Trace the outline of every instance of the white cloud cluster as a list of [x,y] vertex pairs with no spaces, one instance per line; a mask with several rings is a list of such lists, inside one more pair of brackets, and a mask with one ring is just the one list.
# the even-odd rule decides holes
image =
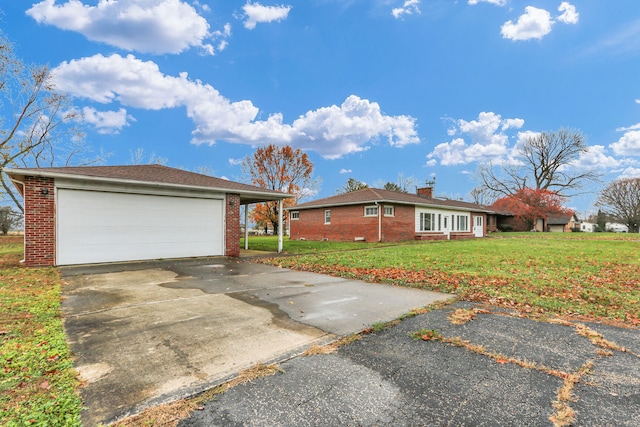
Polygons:
[[136,121],[133,117],[127,114],[127,112],[123,107],[116,111],[99,111],[91,107],[84,107],[81,111],[82,117],[82,121],[95,127],[98,133],[103,134],[118,134],[120,130],[126,126],[128,126],[130,121]]
[[504,132],[510,129],[520,129],[524,124],[524,120],[519,118],[511,119],[502,119],[501,115],[491,112],[481,112],[476,120],[467,121],[460,119],[455,122],[456,126],[448,131],[450,136],[461,134],[466,135],[470,140],[469,144],[463,137],[455,138],[449,142],[445,142],[437,145],[432,152],[427,155],[428,160],[427,165],[432,167],[438,163],[445,165],[456,165],[482,161],[493,161],[503,159],[508,156],[508,135]]
[[210,85],[189,79],[185,72],[176,77],[163,74],[154,62],[142,61],[131,55],[124,57],[116,54],[105,56],[99,54],[90,57],[64,62],[52,70],[58,89],[88,99],[105,104],[117,102],[124,106],[150,110],[185,107],[189,118],[195,123],[195,129],[192,133],[192,142],[213,144],[218,140],[248,144],[268,143],[287,144],[297,147],[316,151],[325,158],[338,158],[350,153],[367,150],[371,142],[384,139],[392,146],[401,146],[419,142],[414,118],[409,116],[390,116],[383,113],[377,103],[351,95],[339,106],[324,107],[309,111],[290,124],[283,123],[283,116],[279,113],[273,114],[265,120],[257,120],[259,109],[248,100],[231,102]]
[[562,2],[558,9],[562,14],[557,17],[558,21],[562,22],[566,24],[577,24],[579,20],[579,14],[576,9],[576,7],[567,2]]
[[471,5],[476,5],[483,2],[489,3],[498,6],[504,6],[506,5],[508,0],[468,0],[468,4]]
[[95,6],[85,4],[80,0],[70,0],[58,5],[55,0],[44,0],[33,5],[26,13],[38,22],[55,26],[61,29],[79,32],[90,40],[105,43],[125,50],[156,54],[179,53],[193,47],[200,47],[210,54],[214,52],[213,45],[204,42],[209,36],[209,24],[192,6],[180,0],[99,0]]
[[562,2],[557,10],[562,13],[554,19],[549,11],[531,6],[526,6],[524,14],[520,16],[516,22],[510,20],[504,23],[501,29],[501,33],[504,38],[516,41],[521,40],[540,39],[550,33],[554,24],[560,22],[567,24],[577,24],[579,19],[579,15],[574,5],[567,2]]
[[291,9],[291,6],[265,6],[258,3],[251,3],[249,2],[243,6],[244,13],[246,14],[247,18],[244,24],[245,28],[250,29],[250,30],[255,28],[257,23],[267,23],[276,21],[277,22],[287,18],[288,14]]
[[339,174],[345,174],[352,173],[352,169],[348,169],[342,168],[339,172]]
[[570,166],[580,169],[607,169],[619,167],[621,165],[621,161],[613,157],[606,154],[606,148],[601,145],[592,145],[594,146],[589,146],[587,152],[581,154],[578,160],[571,163]]
[[393,8],[391,14],[397,19],[398,19],[405,15],[420,14],[419,3],[420,5],[420,0],[405,0],[402,7]]
[[627,128],[619,128],[618,131],[623,131],[624,133],[617,142],[611,144],[610,147],[614,152],[615,154],[623,156],[640,156],[640,123]]

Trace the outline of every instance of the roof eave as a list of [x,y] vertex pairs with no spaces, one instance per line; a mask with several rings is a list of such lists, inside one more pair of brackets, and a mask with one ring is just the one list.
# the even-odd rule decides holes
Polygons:
[[287,210],[303,210],[325,208],[344,206],[362,205],[366,204],[387,203],[417,206],[421,206],[435,208],[440,208],[453,210],[478,212],[489,213],[493,213],[493,211],[485,209],[477,209],[453,206],[446,206],[435,204],[421,203],[417,203],[406,201],[402,201],[390,199],[382,199],[378,200],[371,200],[348,202],[339,203],[323,204],[305,207],[295,206],[284,209]]
[[57,172],[52,172],[41,170],[27,169],[28,173],[23,173],[27,170],[20,169],[6,168],[3,171],[15,182],[14,180],[23,181],[26,176],[32,176],[52,178],[60,178],[79,181],[87,181],[105,183],[113,183],[127,185],[140,185],[158,188],[193,189],[221,193],[227,193],[238,194],[246,201],[251,200],[250,204],[265,201],[285,199],[294,197],[294,195],[280,192],[243,190],[230,188],[202,186],[160,182],[113,178],[90,176],[86,175],[68,174]]

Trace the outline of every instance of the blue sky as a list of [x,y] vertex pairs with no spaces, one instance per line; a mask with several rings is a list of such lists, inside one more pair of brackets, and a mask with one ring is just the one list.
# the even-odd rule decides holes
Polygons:
[[573,128],[584,133],[591,150],[573,167],[593,167],[604,174],[603,183],[590,186],[585,195],[567,202],[581,212],[591,209],[598,190],[612,178],[640,176],[640,11],[637,0],[596,1],[500,0],[308,0],[301,1],[159,0],[8,0],[0,3],[0,28],[16,45],[17,54],[26,62],[51,65],[59,89],[73,96],[75,107],[83,111],[88,143],[113,154],[107,164],[128,164],[137,149],[167,160],[165,164],[192,169],[204,167],[234,181],[243,178],[239,161],[264,143],[288,144],[307,151],[315,165],[315,175],[323,180],[315,198],[331,195],[351,177],[373,185],[395,180],[400,172],[421,181],[437,176],[436,195],[464,198],[477,183],[473,176],[480,164],[509,160],[518,141],[534,132]]

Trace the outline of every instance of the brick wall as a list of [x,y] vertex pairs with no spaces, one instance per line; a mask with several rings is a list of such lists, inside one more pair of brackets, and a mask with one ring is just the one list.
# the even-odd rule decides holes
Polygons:
[[[25,177],[24,197],[25,219],[25,266],[55,266],[55,245],[56,241],[55,230],[55,199],[54,182],[53,178],[33,177]],[[47,194],[42,194],[45,189]]]
[[241,236],[240,217],[240,196],[237,194],[226,194],[225,207],[226,211],[225,220],[225,256],[239,257],[240,253],[240,240]]
[[[379,217],[364,217],[364,206],[374,206],[370,204],[362,204],[362,205],[331,207],[331,224],[324,224],[324,208],[303,210],[299,211],[299,219],[290,221],[290,238],[296,240],[302,239],[311,240],[352,241],[363,238],[369,242],[377,242],[379,238]],[[382,228],[381,236],[383,241],[401,241],[414,239],[415,215],[413,206],[393,205],[395,213],[393,217],[382,216]],[[378,209],[383,213],[383,204]]]

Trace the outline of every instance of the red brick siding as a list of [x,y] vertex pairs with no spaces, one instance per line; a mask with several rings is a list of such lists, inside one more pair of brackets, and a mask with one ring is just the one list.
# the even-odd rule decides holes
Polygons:
[[[390,242],[414,240],[415,231],[415,210],[414,206],[398,205],[394,205],[394,217],[382,217],[382,229],[383,241]],[[381,207],[382,213],[384,209]]]
[[[371,243],[379,240],[379,217],[364,217],[364,206],[374,206],[370,203],[361,205],[334,207],[330,208],[331,214],[331,224],[324,224],[324,213],[326,209],[322,208],[303,210],[299,211],[299,220],[290,220],[290,238],[296,240],[303,239],[312,240],[353,241],[357,238],[363,238]],[[415,215],[413,206],[394,205],[394,217],[387,217],[383,216],[383,205],[380,205],[379,210],[381,214],[382,228],[381,236],[383,241],[400,241],[413,239],[415,224]]]
[[[33,177],[26,177],[24,191],[25,227],[25,266],[55,266],[56,227],[55,218],[55,195],[54,182],[53,178]],[[42,194],[45,188],[48,194]]]
[[240,217],[240,196],[237,194],[226,194],[225,207],[226,211],[225,220],[225,256],[239,257],[240,253],[240,240],[241,236]]

